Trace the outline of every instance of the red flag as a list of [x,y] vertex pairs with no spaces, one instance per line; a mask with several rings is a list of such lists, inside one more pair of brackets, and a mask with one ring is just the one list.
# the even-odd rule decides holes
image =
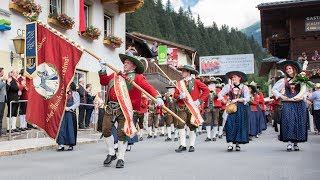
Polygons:
[[[27,107],[26,118],[29,122],[36,125],[47,132],[50,137],[56,139],[64,112],[64,110],[66,103],[66,95],[67,89],[73,78],[76,67],[82,55],[82,51],[78,49],[66,41],[39,24],[36,24],[36,38],[32,43],[27,42],[26,46],[31,48],[32,44],[36,44],[37,73],[35,77],[30,81],[29,98],[29,102]],[[28,35],[33,33],[27,31],[27,39],[29,38]]]
[[79,0],[79,31],[80,33],[84,33],[86,30],[85,16],[84,11],[84,0]]

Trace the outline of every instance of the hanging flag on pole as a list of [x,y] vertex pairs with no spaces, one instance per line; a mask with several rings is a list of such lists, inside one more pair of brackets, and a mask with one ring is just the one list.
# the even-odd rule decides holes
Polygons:
[[43,26],[35,22],[26,25],[26,52],[31,51],[34,53],[34,65],[36,66],[36,70],[32,80],[30,80],[30,87],[27,95],[32,98],[32,102],[27,106],[26,117],[28,122],[36,125],[47,133],[51,138],[56,139],[58,134],[61,121],[63,117],[66,104],[66,93],[75,73],[75,69],[82,55],[83,52],[69,42],[53,33]]
[[80,33],[84,33],[86,30],[85,14],[84,11],[84,0],[79,0],[79,31]]
[[167,64],[167,46],[161,45],[159,46],[158,47],[158,63],[159,65],[163,65]]

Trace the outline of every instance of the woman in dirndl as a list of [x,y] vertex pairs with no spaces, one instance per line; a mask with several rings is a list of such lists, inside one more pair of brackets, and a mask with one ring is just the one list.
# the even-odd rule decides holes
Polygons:
[[73,81],[70,85],[69,90],[67,93],[67,103],[65,108],[65,112],[61,123],[59,132],[57,140],[58,147],[57,151],[64,151],[64,145],[68,145],[68,151],[72,151],[74,146],[76,145],[77,132],[77,128],[76,109],[79,107],[80,103],[80,96],[78,92],[76,90],[76,85]]
[[282,103],[282,107],[280,127],[280,133],[279,140],[283,142],[288,142],[287,151],[291,151],[293,147],[294,151],[299,151],[298,142],[307,142],[307,114],[306,109],[307,111],[306,105],[302,97],[295,97],[300,91],[300,84],[293,83],[296,75],[302,71],[300,64],[294,61],[284,61],[280,63],[280,67],[285,73],[285,77],[276,82],[272,89],[272,92],[277,99],[281,97]]
[[[232,71],[225,74],[231,79],[231,84],[225,85],[218,95],[219,100],[226,104],[235,103],[237,107],[237,111],[228,115],[227,120],[225,125],[226,131],[226,139],[229,144],[227,150],[229,151],[233,151],[233,144],[235,144],[236,151],[240,151],[240,144],[245,144],[249,142],[248,131],[247,107],[244,105],[250,101],[250,95],[248,87],[242,83],[247,81],[247,76],[245,73],[238,71]],[[230,101],[226,102],[223,97],[226,94],[228,94]]]
[[[249,136],[249,140],[252,140],[252,136],[253,138],[254,136],[258,138],[258,134],[259,134],[261,130],[260,127],[261,116],[262,114],[258,111],[259,103],[259,96],[257,93],[256,87],[254,82],[251,82],[248,86],[250,94],[251,95],[249,103],[248,112]],[[259,110],[261,111],[260,108]]]

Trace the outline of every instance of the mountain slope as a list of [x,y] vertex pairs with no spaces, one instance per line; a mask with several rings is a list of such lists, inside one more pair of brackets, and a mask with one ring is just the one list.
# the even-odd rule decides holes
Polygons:
[[245,33],[248,37],[249,37],[253,36],[255,40],[259,43],[260,47],[262,45],[261,36],[261,26],[260,22],[257,22],[252,25],[246,28],[241,30],[241,32]]

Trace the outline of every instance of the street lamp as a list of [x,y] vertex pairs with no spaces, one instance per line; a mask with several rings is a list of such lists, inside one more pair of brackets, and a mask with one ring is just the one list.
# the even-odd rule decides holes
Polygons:
[[21,65],[23,69],[24,67],[24,58],[20,56],[22,55],[20,54],[25,54],[25,39],[22,34],[18,34],[18,36],[12,39],[13,41],[14,47],[17,54],[19,54],[19,55],[21,62],[19,62],[19,65]]
[[11,40],[13,40],[13,42],[16,53],[22,55],[20,54],[24,54],[25,48],[25,38],[23,36],[19,35]]

